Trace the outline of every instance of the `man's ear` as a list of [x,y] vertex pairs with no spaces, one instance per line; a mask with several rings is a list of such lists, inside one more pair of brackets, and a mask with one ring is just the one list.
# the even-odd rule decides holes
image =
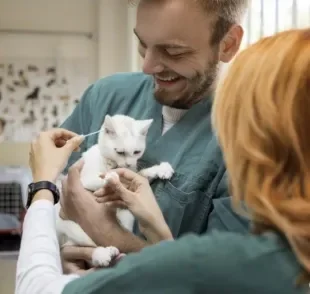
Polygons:
[[239,25],[233,25],[223,39],[220,44],[220,61],[224,62],[225,63],[229,63],[235,56],[239,50],[243,37],[244,33],[243,28]]

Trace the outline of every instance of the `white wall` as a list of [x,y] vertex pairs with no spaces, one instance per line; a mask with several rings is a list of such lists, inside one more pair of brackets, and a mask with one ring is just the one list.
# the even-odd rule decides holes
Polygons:
[[96,20],[95,16],[96,12],[96,0],[13,0],[0,0],[0,28],[29,29],[54,30],[73,31],[92,31],[96,29]]
[[0,0],[0,29],[48,31],[93,33],[95,37],[91,40],[82,36],[60,35],[12,34],[0,34],[0,57],[14,57],[18,56],[29,57],[53,57],[90,58],[91,74],[91,80],[117,72],[136,70],[136,54],[132,51],[137,49],[133,42],[133,35],[132,31],[135,21],[135,12],[133,7],[128,8],[127,1],[120,0],[5,0]]
[[[0,0],[0,29],[33,31],[64,32],[68,31],[77,32],[96,32],[97,28],[96,11],[97,0],[29,0],[25,1],[15,0]],[[1,34],[0,36],[0,58],[10,57],[33,58],[31,57],[42,58],[50,57],[56,59],[61,57],[80,58],[84,58],[88,60],[90,81],[97,77],[97,43],[82,36],[38,34]]]
[[128,35],[128,10],[127,1],[123,0],[99,0],[98,11],[98,72],[99,76],[105,76],[115,72],[130,71],[130,55]]
[[[119,72],[138,70],[136,50],[136,41],[132,31],[135,23],[135,8],[128,6],[126,0],[0,0],[0,30],[21,30],[57,32],[90,32],[94,34],[94,38],[90,40],[82,36],[42,34],[14,34],[0,33],[0,62],[6,58],[15,60],[18,56],[22,58],[55,58],[58,64],[63,65],[62,58],[73,60],[83,58],[89,63],[90,71],[89,76],[90,82],[104,76]],[[19,164],[26,165],[28,161],[28,155],[29,143],[0,142],[0,164]]]
[[127,32],[128,36],[129,56],[130,65],[129,66],[131,71],[141,71],[142,65],[142,59],[140,56],[138,52],[138,41],[136,36],[134,35],[133,30],[135,26],[136,22],[136,17],[137,7],[132,5],[131,4],[128,8],[127,13],[128,21]]

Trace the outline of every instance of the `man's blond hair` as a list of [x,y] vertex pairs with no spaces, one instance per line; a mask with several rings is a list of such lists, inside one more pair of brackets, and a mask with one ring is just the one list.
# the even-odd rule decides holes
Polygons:
[[[218,44],[229,30],[232,25],[241,23],[244,16],[249,5],[251,0],[186,0],[188,1],[192,1],[200,5],[211,17],[214,22],[213,31],[211,42],[213,44]],[[128,0],[129,3],[135,4],[142,0]],[[155,1],[160,1],[158,0],[152,0]],[[149,0],[147,1],[153,1]]]

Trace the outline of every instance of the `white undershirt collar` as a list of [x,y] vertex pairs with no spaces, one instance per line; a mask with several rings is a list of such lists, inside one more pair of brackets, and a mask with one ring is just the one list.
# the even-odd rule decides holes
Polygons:
[[186,109],[180,109],[172,108],[167,106],[163,106],[162,110],[163,122],[163,127],[162,134],[163,134],[170,129],[173,125],[179,121],[188,110]]

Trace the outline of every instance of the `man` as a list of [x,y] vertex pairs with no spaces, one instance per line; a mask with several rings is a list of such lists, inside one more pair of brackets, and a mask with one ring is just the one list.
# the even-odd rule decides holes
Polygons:
[[[148,134],[146,151],[138,165],[145,167],[167,160],[175,169],[175,173],[170,182],[154,181],[151,186],[174,237],[178,237],[187,232],[203,233],[210,229],[209,216],[216,206],[215,199],[228,197],[224,165],[220,148],[212,131],[210,112],[212,104],[212,95],[218,74],[219,64],[230,62],[239,49],[244,34],[240,23],[248,4],[248,0],[138,0],[137,21],[134,32],[139,41],[139,51],[144,60],[142,73],[133,73],[117,74],[101,79],[88,88],[71,116],[64,122],[63,127],[80,134],[85,134],[99,130],[106,114],[125,114],[138,119],[155,119]],[[148,245],[135,226],[134,234],[125,231],[117,224],[114,217],[105,209],[98,209],[92,201],[78,198],[73,200],[67,199],[66,211],[69,218],[79,223],[82,227],[96,243],[105,246],[113,244],[123,252],[131,252],[138,251]],[[97,136],[89,136],[85,141],[81,152],[96,143]],[[231,229],[243,229],[237,221],[227,221],[232,225]],[[223,226],[218,218],[212,218],[212,226]],[[79,158],[80,153],[75,155],[70,159],[68,167]],[[219,209],[232,214],[224,205],[218,204]]]

